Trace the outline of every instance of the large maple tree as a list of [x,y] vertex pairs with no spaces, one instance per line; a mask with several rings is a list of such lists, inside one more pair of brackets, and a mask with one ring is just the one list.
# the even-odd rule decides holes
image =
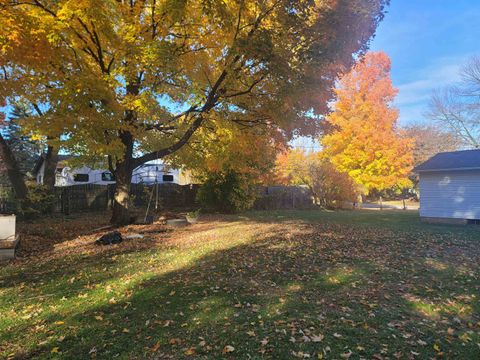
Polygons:
[[278,132],[287,138],[311,127],[314,123],[307,113],[325,113],[337,72],[352,65],[352,54],[363,53],[383,14],[386,0],[103,0],[30,0],[16,1],[0,0],[0,62],[3,77],[0,83],[0,95],[4,97],[21,97],[38,106],[43,114],[30,118],[24,125],[27,132],[43,137],[52,145],[79,154],[101,157],[108,156],[109,166],[117,181],[112,222],[119,224],[129,222],[129,188],[133,169],[148,161],[168,157],[192,140],[199,127],[208,130],[213,121],[216,129],[224,124],[242,129],[257,127],[259,136]]
[[411,185],[408,176],[412,168],[413,160],[413,139],[409,138],[397,127],[398,111],[392,104],[398,91],[393,86],[390,76],[391,63],[389,58],[384,52],[369,52],[346,74],[341,78],[335,91],[337,98],[333,112],[327,116],[327,121],[332,131],[321,140],[324,147],[324,154],[329,157],[338,170],[349,174],[363,189],[367,193],[374,189],[380,191],[392,188],[403,188]]

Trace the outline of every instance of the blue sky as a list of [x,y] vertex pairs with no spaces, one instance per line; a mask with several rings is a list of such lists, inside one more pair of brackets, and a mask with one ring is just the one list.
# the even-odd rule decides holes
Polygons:
[[480,0],[392,0],[385,18],[378,28],[376,36],[371,44],[371,50],[377,51],[382,50],[388,54],[392,61],[392,78],[395,86],[400,90],[395,103],[400,110],[400,124],[405,125],[427,121],[423,115],[428,108],[428,103],[433,90],[459,80],[458,72],[460,67],[473,55],[480,55]]
[[[392,80],[399,91],[395,104],[400,110],[399,125],[405,125],[428,122],[424,115],[428,108],[428,104],[433,90],[458,81],[460,67],[473,55],[480,55],[480,0],[391,0],[391,4],[388,8],[384,19],[380,24],[370,46],[371,51],[384,51],[390,56],[392,63]],[[308,150],[319,149],[317,141],[307,138],[299,138],[292,142],[294,146]]]

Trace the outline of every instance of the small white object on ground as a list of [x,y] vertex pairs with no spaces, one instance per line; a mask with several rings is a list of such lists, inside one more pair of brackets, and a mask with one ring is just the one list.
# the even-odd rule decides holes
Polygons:
[[182,219],[175,219],[167,220],[167,224],[168,226],[177,227],[183,227],[188,225],[188,223],[186,219],[184,218]]
[[198,217],[192,217],[186,216],[186,220],[188,223],[193,224],[197,223],[198,219]]
[[124,236],[124,239],[140,239],[144,238],[144,235],[135,233],[131,234]]

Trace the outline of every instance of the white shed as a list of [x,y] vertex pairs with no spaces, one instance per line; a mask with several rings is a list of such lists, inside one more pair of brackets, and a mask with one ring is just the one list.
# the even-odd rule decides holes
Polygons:
[[414,169],[419,174],[420,210],[421,220],[433,222],[466,223],[480,223],[480,150],[462,151],[439,153]]

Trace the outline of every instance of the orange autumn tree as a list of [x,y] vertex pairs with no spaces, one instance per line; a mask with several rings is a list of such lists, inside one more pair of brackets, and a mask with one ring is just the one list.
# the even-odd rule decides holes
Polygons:
[[413,158],[412,152],[413,146],[413,140],[406,137],[402,131],[397,128],[398,110],[391,105],[398,91],[393,86],[390,76],[391,63],[389,58],[384,52],[369,52],[350,71],[341,78],[335,91],[337,99],[334,110],[326,119],[333,131],[322,139],[325,154],[339,171],[347,173],[363,190],[367,194],[373,190],[382,191],[388,189],[402,189],[411,185],[408,175],[412,168]]

